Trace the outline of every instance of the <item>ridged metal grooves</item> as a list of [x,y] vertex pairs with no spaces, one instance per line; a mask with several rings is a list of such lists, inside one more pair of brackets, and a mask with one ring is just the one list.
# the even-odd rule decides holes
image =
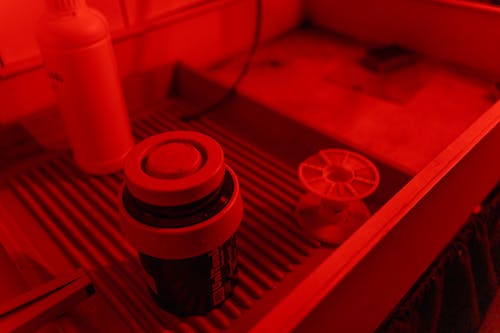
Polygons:
[[[133,331],[157,332],[167,329],[185,332],[212,332],[228,328],[270,290],[276,287],[295,267],[299,265],[319,247],[319,243],[303,235],[294,220],[293,211],[301,191],[296,179],[295,171],[244,141],[240,140],[218,125],[205,120],[185,124],[170,112],[156,112],[136,124],[134,128],[135,135],[140,139],[172,129],[189,129],[206,133],[220,142],[224,149],[227,163],[232,166],[239,178],[245,203],[245,217],[239,232],[239,244],[240,279],[232,297],[219,308],[206,315],[180,319],[159,309],[153,303],[147,292],[134,248],[122,237],[118,227],[117,195],[122,179],[122,174],[99,177],[88,177],[77,171],[68,154],[12,178],[9,183],[10,188],[76,267],[83,267],[90,272],[97,289]],[[182,104],[176,103],[177,109],[182,108]]]

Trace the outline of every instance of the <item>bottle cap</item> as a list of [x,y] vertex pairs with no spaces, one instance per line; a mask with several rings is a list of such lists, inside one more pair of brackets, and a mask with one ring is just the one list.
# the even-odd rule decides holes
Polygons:
[[85,6],[85,0],[46,0],[46,6],[49,11],[56,12],[64,12],[73,11],[81,8]]
[[223,151],[219,144],[211,138],[201,133],[188,131],[172,131],[151,137],[143,141],[133,148],[126,158],[124,168],[127,187],[133,196],[139,200],[152,205],[161,206],[178,206],[194,202],[207,196],[218,188],[222,183],[225,171]]
[[325,149],[310,157],[300,164],[299,169],[299,178],[303,185],[311,192],[328,201],[343,202],[348,201],[359,200],[366,197],[375,191],[378,186],[380,179],[379,173],[375,165],[366,158],[357,153],[341,149]]

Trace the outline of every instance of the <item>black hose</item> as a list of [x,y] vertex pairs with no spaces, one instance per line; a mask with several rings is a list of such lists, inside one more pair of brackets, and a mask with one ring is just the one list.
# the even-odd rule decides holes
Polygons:
[[244,65],[241,71],[233,83],[223,96],[214,103],[206,108],[196,113],[183,116],[181,118],[182,121],[187,122],[195,120],[208,113],[212,112],[223,104],[234,95],[239,84],[247,74],[252,62],[252,60],[256,52],[260,39],[262,24],[262,0],[255,0],[256,8],[256,14],[255,27],[252,45]]

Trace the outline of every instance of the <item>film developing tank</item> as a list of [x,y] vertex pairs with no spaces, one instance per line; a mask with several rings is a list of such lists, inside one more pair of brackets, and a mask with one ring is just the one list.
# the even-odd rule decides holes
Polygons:
[[224,162],[224,155],[221,147],[215,140],[201,133],[185,131],[172,131],[148,138],[133,148],[125,160],[125,182],[120,193],[121,225],[124,235],[138,251],[151,294],[160,306],[166,310],[179,315],[203,314],[220,304],[230,296],[237,279],[236,233],[243,215],[243,206],[236,174]]

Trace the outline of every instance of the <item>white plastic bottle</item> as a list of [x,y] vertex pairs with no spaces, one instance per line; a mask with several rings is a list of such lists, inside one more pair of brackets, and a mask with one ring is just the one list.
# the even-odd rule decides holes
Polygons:
[[116,64],[107,21],[100,13],[86,6],[85,0],[46,0],[47,10],[41,19],[37,28],[37,37],[48,74],[55,92],[75,161],[83,171],[93,174],[105,174],[120,170],[125,156],[133,145],[129,119]]

